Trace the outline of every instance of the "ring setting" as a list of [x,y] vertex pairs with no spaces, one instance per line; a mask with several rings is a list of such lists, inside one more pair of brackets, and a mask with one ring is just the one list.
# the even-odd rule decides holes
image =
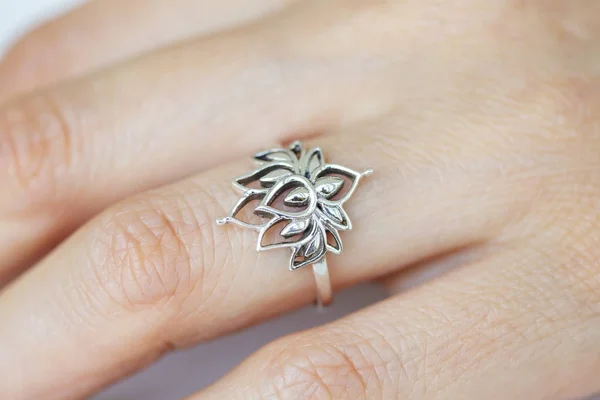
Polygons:
[[[336,255],[341,254],[343,249],[340,231],[352,230],[352,223],[343,206],[355,191],[361,178],[371,174],[371,169],[361,173],[340,165],[326,163],[323,152],[319,147],[306,150],[300,141],[296,141],[286,148],[275,148],[260,152],[253,156],[259,167],[250,173],[238,177],[233,180],[233,186],[243,194],[227,216],[216,221],[220,225],[231,223],[258,231],[257,251],[285,248],[289,248],[291,252],[289,268],[293,271],[312,264],[317,290],[317,300],[319,305],[328,305],[332,299],[332,291],[326,259],[326,254],[330,252]],[[252,203],[257,204],[250,213],[259,221],[246,221],[238,215]]]

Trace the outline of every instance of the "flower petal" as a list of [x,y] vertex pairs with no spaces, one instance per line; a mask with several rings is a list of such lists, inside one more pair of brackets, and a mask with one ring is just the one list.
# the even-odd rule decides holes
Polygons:
[[283,219],[276,216],[271,219],[259,232],[259,235],[257,241],[257,251],[261,251],[289,247],[299,248],[303,246],[307,243],[312,240],[319,229],[319,224],[315,222],[315,220],[310,218],[306,219],[309,225],[304,230],[298,233],[303,233],[299,238],[290,240],[284,240],[289,239],[296,235],[285,236],[283,233],[285,229],[280,232],[278,236],[280,236],[282,240],[273,241],[265,243],[265,239],[270,239],[269,235],[273,229],[277,229],[278,224],[282,223]]
[[284,177],[292,174],[292,172],[288,170],[284,169],[275,169],[262,177],[259,181],[263,187],[270,187],[274,185],[278,180]]
[[284,200],[284,204],[295,207],[299,207],[306,206],[310,197],[309,189],[303,186],[300,186],[293,190],[286,196]]
[[295,270],[317,262],[325,256],[327,250],[326,243],[326,237],[325,230],[322,224],[317,222],[313,225],[318,228],[310,238],[311,239],[299,247],[295,247],[290,260],[290,269]]
[[328,199],[336,195],[342,188],[344,184],[344,179],[334,176],[326,176],[319,179],[315,182],[315,189],[317,193],[322,197]]
[[355,171],[345,167],[338,165],[331,164],[327,164],[318,169],[311,178],[311,182],[315,183],[322,178],[327,177],[339,175],[347,178],[350,184],[346,191],[341,196],[336,202],[341,204],[348,200],[353,193],[362,175]]
[[325,163],[324,155],[321,149],[317,147],[312,149],[304,154],[300,162],[300,173],[309,179],[315,171],[323,166]]
[[352,225],[349,217],[341,205],[336,202],[331,202],[324,200],[320,200],[318,205],[320,214],[324,219],[326,224],[327,224],[338,230],[348,230],[352,229]]
[[279,180],[293,173],[293,165],[283,162],[271,162],[263,165],[256,170],[248,174],[240,176],[234,179],[234,186],[239,189],[245,192],[246,191],[266,192],[266,188],[274,185]]
[[307,218],[305,219],[301,219],[297,220],[295,219],[290,221],[281,232],[281,236],[288,238],[288,237],[292,237],[299,234],[303,232],[307,229],[310,224],[311,218]]
[[298,159],[302,159],[301,158],[305,152],[304,148],[301,142],[302,141],[295,141],[290,144],[289,149],[291,151],[295,154]]
[[321,250],[324,244],[323,235],[318,234],[314,236],[313,240],[309,241],[304,247],[304,256],[307,257],[311,257],[316,253]]
[[292,150],[281,148],[277,148],[275,149],[271,149],[257,153],[254,157],[257,161],[264,162],[282,162],[289,163],[293,165],[297,165],[297,158],[295,154]]
[[[341,254],[343,248],[341,239],[339,233],[336,229],[331,227],[325,226],[327,243],[326,244],[327,250],[337,255]],[[331,238],[333,242],[328,239]]]
[[311,190],[307,190],[308,195],[308,199],[304,208],[298,211],[280,209],[281,205],[286,203],[276,201],[288,190],[300,187],[308,188],[311,184],[306,178],[298,175],[290,175],[279,180],[268,192],[256,209],[256,213],[263,214],[276,215],[288,219],[300,219],[310,217],[314,212],[317,205],[317,197],[315,192]]
[[258,224],[248,221],[242,219],[238,217],[238,214],[249,205],[252,201],[260,201],[267,194],[264,192],[252,192],[248,191],[242,196],[234,206],[230,212],[228,216],[218,219],[217,222],[219,224],[224,224],[230,222],[247,228],[260,229],[266,224]]

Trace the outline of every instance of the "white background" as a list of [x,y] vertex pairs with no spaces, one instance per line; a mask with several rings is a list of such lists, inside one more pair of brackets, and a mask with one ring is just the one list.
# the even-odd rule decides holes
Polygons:
[[[332,320],[383,297],[383,293],[373,286],[364,286],[343,293],[337,297],[334,306],[325,313],[317,313],[314,308],[310,307],[238,334],[184,351],[169,355],[150,368],[97,396],[96,400],[165,400],[176,399],[189,394],[209,384],[224,374],[244,358],[264,344],[275,338],[288,333]],[[63,11],[83,1],[79,0],[0,0],[0,54],[21,34],[37,22]],[[290,271],[290,279],[294,279],[294,275]]]
[[15,39],[30,26],[40,19],[44,18],[48,18],[52,15],[74,6],[79,3],[83,3],[83,0],[0,0],[0,53]]

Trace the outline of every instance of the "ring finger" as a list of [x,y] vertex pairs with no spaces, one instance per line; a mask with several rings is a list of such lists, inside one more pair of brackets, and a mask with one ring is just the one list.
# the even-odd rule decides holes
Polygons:
[[[254,232],[215,226],[215,219],[226,214],[238,197],[229,186],[229,179],[246,169],[247,163],[241,162],[211,171],[198,177],[130,199],[108,210],[78,232],[36,267],[8,288],[0,298],[0,351],[3,355],[0,392],[5,398],[66,398],[86,394],[148,363],[167,349],[182,346],[235,330],[313,300],[316,290],[309,271],[288,272],[285,251],[255,253],[256,239]],[[352,132],[341,137],[334,135],[320,139],[318,144],[332,157],[329,161],[362,170],[372,166],[377,171],[372,180],[361,181],[362,187],[348,204],[348,212],[358,229],[342,237],[346,250],[342,257],[329,259],[333,283],[336,288],[385,275],[422,258],[482,241],[499,230],[522,205],[517,198],[507,198],[500,204],[476,193],[512,193],[513,179],[498,179],[491,186],[488,179],[463,179],[463,166],[449,164],[442,146],[428,138],[406,140],[398,136],[370,136]],[[465,144],[461,161],[470,160],[479,165],[480,151],[469,151]],[[420,205],[432,198],[441,199],[425,209]],[[398,180],[398,170],[404,171],[403,180]],[[445,179],[438,179],[443,166]]]

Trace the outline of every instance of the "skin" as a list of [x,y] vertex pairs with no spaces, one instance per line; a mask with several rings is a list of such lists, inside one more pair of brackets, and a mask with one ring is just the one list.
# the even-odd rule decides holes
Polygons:
[[76,399],[85,397],[151,363],[167,351],[209,340],[312,302],[315,294],[310,269],[289,274],[286,251],[254,253],[255,232],[214,225],[239,198],[229,181],[252,167],[247,155],[276,143],[305,138],[307,147],[320,146],[332,162],[376,173],[363,181],[346,208],[356,229],[343,235],[345,254],[328,259],[335,290],[368,280],[378,280],[389,288],[391,298],[333,323],[276,340],[247,359],[231,373],[189,399],[570,399],[600,393],[600,4],[587,1],[366,0],[234,1],[122,1],[96,0],[23,38],[0,65],[0,224],[0,322],[0,399]]

